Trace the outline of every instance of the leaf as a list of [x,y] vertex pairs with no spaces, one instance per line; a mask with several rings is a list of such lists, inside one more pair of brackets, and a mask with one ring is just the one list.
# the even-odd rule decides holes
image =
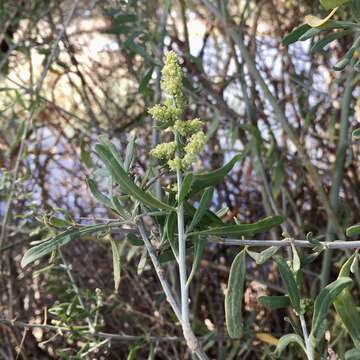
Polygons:
[[144,191],[140,188],[129,178],[119,162],[116,159],[109,148],[101,144],[97,144],[95,148],[97,154],[101,159],[104,163],[106,167],[115,181],[120,185],[121,189],[143,204],[152,208],[158,208],[166,210],[174,211],[175,209],[157,199],[150,194]]
[[314,309],[312,321],[312,327],[310,335],[311,341],[315,344],[323,334],[324,327],[324,323],[330,306],[334,301],[336,297],[340,294],[342,290],[351,285],[352,281],[350,277],[341,277],[326,286],[320,293],[316,298],[314,305]]
[[196,226],[197,226],[200,221],[203,217],[210,206],[211,205],[214,189],[213,187],[208,187],[204,192],[200,200],[199,206],[196,210],[191,222],[187,230],[189,233]]
[[278,342],[278,339],[270,334],[266,333],[256,333],[256,338],[263,342],[273,346],[277,346]]
[[360,128],[356,129],[352,132],[352,136],[355,140],[359,140],[360,138]]
[[271,310],[275,310],[288,307],[290,304],[290,300],[288,296],[260,296],[258,300],[263,306]]
[[279,247],[272,246],[260,252],[261,253],[251,251],[248,249],[247,248],[247,253],[255,260],[256,264],[260,265],[263,264],[273,256],[279,249]]
[[178,204],[181,205],[187,196],[191,188],[193,177],[192,173],[187,173],[189,174],[186,174],[182,182],[180,191],[178,199]]
[[282,279],[287,289],[289,296],[290,301],[295,311],[299,314],[301,314],[300,298],[300,294],[296,280],[294,275],[284,259],[279,256],[278,255],[275,259]]
[[44,241],[26,251],[21,261],[21,267],[25,268],[24,267],[38,259],[50,253],[58,248],[67,244],[71,241],[91,234],[109,229],[109,224],[99,224],[81,228],[75,228],[69,229],[61,233],[54,237]]
[[[210,210],[207,210],[202,218],[199,223],[199,225],[214,227],[217,226],[223,226],[224,222],[214,213]],[[196,210],[197,209],[187,202],[184,202],[184,210],[186,221],[187,223],[192,221],[193,218],[196,211]]]
[[177,243],[175,240],[175,236],[177,225],[177,214],[174,212],[170,212],[172,213],[169,213],[166,219],[164,231],[167,237],[169,243],[173,252],[175,257],[179,256],[178,255],[178,248]]
[[268,217],[259,221],[255,223],[249,224],[245,224],[231,225],[211,228],[206,230],[196,231],[190,234],[197,235],[211,235],[224,237],[235,236],[253,235],[257,233],[265,231],[275,226],[280,225],[283,221],[282,216],[275,216],[271,217]]
[[49,224],[57,228],[66,228],[72,225],[72,223],[66,220],[60,218],[54,217],[56,216],[51,216],[48,222],[49,222]]
[[356,236],[360,234],[360,224],[356,225],[353,225],[346,229],[346,235],[350,237],[352,236]]
[[338,71],[340,71],[344,69],[351,61],[356,51],[359,49],[360,45],[360,36],[358,36],[351,47],[350,48],[346,53],[342,59],[332,67]]
[[80,159],[82,163],[87,167],[85,168],[91,169],[95,166],[94,165],[90,155],[90,153],[86,147],[85,141],[81,140],[80,147]]
[[111,209],[114,209],[114,207],[110,199],[105,195],[100,192],[97,188],[96,182],[90,178],[87,178],[86,181],[87,184],[91,193],[96,200],[103,205]]
[[316,52],[322,51],[324,47],[333,41],[350,34],[353,32],[350,30],[342,30],[344,31],[339,31],[331,33],[325,36],[320,40],[314,43],[311,48],[311,52],[315,53]]
[[[341,292],[334,300],[334,305],[336,312],[340,318],[343,324],[350,336],[355,346],[356,347],[360,347],[360,315],[353,297],[350,290],[350,287],[345,287]],[[357,253],[354,253],[344,264],[340,270],[338,278],[347,277],[349,276],[351,267],[353,263],[357,256]]]
[[292,343],[297,343],[300,347],[304,352],[306,355],[306,349],[304,343],[302,339],[299,335],[295,334],[288,334],[283,336],[279,339],[278,344],[273,354],[275,357],[279,358],[284,350]]
[[314,27],[319,27],[323,25],[334,15],[338,8],[339,7],[335,7],[325,18],[319,18],[313,15],[309,15],[305,16],[305,21],[309,26]]
[[345,356],[345,360],[359,360],[360,358],[360,349],[356,349],[358,348],[354,349],[353,349],[346,351]]
[[300,37],[310,29],[310,27],[308,24],[304,24],[294,30],[289,34],[284,37],[282,41],[283,45],[287,46],[298,41]]
[[192,187],[191,192],[191,196],[197,193],[206,187],[213,186],[222,181],[225,176],[231,171],[235,164],[243,158],[245,154],[237,154],[226,164],[222,167],[216,170],[211,171],[198,174],[194,174]]
[[111,244],[113,261],[113,268],[114,284],[115,292],[118,292],[119,287],[120,283],[121,275],[120,260],[121,262],[119,248],[117,243],[111,236],[107,236]]
[[146,248],[144,246],[140,260],[138,264],[137,271],[137,275],[141,275],[143,272],[146,264],[147,256],[148,253]]
[[148,89],[148,85],[152,77],[153,72],[155,67],[153,66],[151,66],[147,71],[144,76],[139,85],[139,92],[143,94],[147,94],[146,93]]
[[350,0],[320,0],[321,5],[327,10],[333,9],[342,5],[349,1]]
[[194,240],[195,244],[194,249],[194,256],[192,268],[186,284],[187,288],[189,286],[198,269],[200,265],[204,250],[207,243],[206,239],[200,239],[198,238]]
[[243,328],[242,304],[243,300],[245,280],[246,270],[246,253],[243,249],[235,258],[231,266],[227,289],[225,297],[225,314],[227,330],[231,338],[239,338],[242,336]]
[[132,233],[128,233],[126,236],[126,239],[131,245],[136,246],[143,246],[144,244],[143,240]]
[[135,155],[135,145],[136,135],[135,131],[132,131],[130,137],[129,141],[126,148],[124,163],[124,169],[125,171],[129,171]]

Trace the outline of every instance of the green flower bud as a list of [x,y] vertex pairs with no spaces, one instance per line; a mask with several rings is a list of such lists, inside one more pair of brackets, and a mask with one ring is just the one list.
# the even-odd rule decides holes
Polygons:
[[174,130],[175,130],[182,136],[192,135],[193,134],[201,130],[201,129],[203,125],[202,121],[199,119],[195,119],[186,121],[177,120],[174,125]]
[[191,136],[190,139],[186,145],[184,149],[185,153],[191,155],[195,155],[202,151],[205,144],[205,135],[203,131],[199,131]]
[[182,160],[177,155],[175,158],[168,161],[168,166],[169,166],[171,170],[176,171],[182,169]]
[[150,154],[155,157],[162,160],[167,160],[171,159],[174,155],[176,150],[176,143],[174,142],[170,142],[166,143],[158,144],[155,148],[151,150]]
[[180,67],[178,59],[176,54],[174,51],[170,51],[166,57],[165,64],[162,70],[163,79],[162,82],[162,86],[164,90],[168,95],[182,97],[182,80],[183,76],[181,67]]

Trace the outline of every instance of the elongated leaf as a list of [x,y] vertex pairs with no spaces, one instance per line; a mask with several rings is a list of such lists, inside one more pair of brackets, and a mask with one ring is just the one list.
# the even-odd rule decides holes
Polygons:
[[352,132],[352,136],[355,140],[359,140],[360,138],[360,128],[356,129]]
[[128,233],[126,236],[126,239],[131,245],[136,246],[143,246],[144,244],[143,240],[132,233]]
[[302,313],[301,312],[300,299],[300,294],[298,286],[295,277],[293,273],[287,264],[285,260],[281,257],[277,256],[275,259],[282,279],[286,287],[288,292],[289,298],[293,307],[298,314]]
[[258,300],[262,305],[271,310],[274,310],[288,307],[290,304],[290,300],[288,296],[260,296]]
[[345,360],[359,360],[360,358],[360,349],[355,348],[357,349],[352,349],[346,352],[345,355]]
[[202,196],[200,201],[199,206],[196,210],[193,218],[188,228],[188,232],[192,232],[191,231],[195,226],[197,226],[200,221],[205,214],[209,207],[210,207],[212,200],[214,189],[213,187],[208,187],[204,192]]
[[330,10],[340,6],[348,2],[350,0],[320,0],[321,5],[327,10]]
[[123,191],[127,193],[131,196],[145,205],[154,208],[158,208],[173,211],[173,208],[157,199],[150,194],[144,191],[139,187],[129,178],[119,162],[115,158],[109,148],[101,144],[97,144],[95,148],[98,155],[104,163],[113,178],[120,186]]
[[126,148],[125,154],[124,165],[124,170],[128,172],[133,161],[135,154],[135,147],[136,133],[133,131],[130,136],[130,138]]
[[304,24],[299,27],[295,29],[289,34],[284,37],[282,41],[283,45],[287,46],[298,41],[300,37],[310,29],[310,27],[308,24]]
[[110,235],[109,238],[111,244],[113,261],[113,268],[114,284],[115,292],[118,292],[119,286],[120,285],[121,273],[120,260],[121,262],[119,248],[117,243]]
[[153,66],[149,68],[145,74],[139,85],[139,92],[145,94],[146,94],[148,90],[149,90],[148,85],[150,81],[154,70],[154,66]]
[[[334,300],[334,305],[335,309],[341,320],[343,324],[350,336],[355,346],[356,347],[360,347],[360,315],[353,297],[350,290],[350,287],[345,287],[340,293]],[[347,277],[350,275],[350,270],[353,263],[354,259],[356,259],[357,253],[355,253],[345,262],[340,271],[338,278]]]
[[87,184],[91,193],[95,199],[103,205],[111,209],[114,209],[114,207],[110,199],[105,195],[100,192],[97,188],[97,186],[95,181],[89,178],[87,178],[86,181]]
[[85,236],[93,234],[97,232],[103,231],[108,229],[110,225],[104,224],[99,224],[81,228],[75,228],[69,229],[54,237],[42,242],[26,251],[21,261],[21,266],[23,267],[48,254],[55,250],[59,247],[63,246],[67,244],[71,241],[79,238]]
[[171,212],[167,217],[165,224],[165,233],[167,237],[168,241],[175,256],[176,258],[178,255],[178,248],[177,243],[175,239],[175,234],[177,226],[177,216],[175,212]]
[[207,242],[205,239],[195,239],[194,242],[195,242],[194,251],[194,256],[192,268],[186,284],[186,286],[189,286],[199,267],[203,254],[204,250],[206,246]]
[[317,52],[322,51],[324,47],[333,41],[343,37],[353,32],[350,30],[343,30],[345,31],[340,31],[331,33],[325,36],[321,39],[319,41],[315,42],[311,48],[311,52]]
[[281,355],[284,350],[292,343],[294,343],[300,346],[300,347],[304,352],[306,355],[306,349],[304,343],[302,339],[299,335],[295,334],[289,334],[282,336],[279,340],[278,344],[273,354],[275,357],[280,358]]
[[227,289],[225,297],[225,313],[227,330],[231,338],[241,338],[243,331],[243,324],[242,307],[244,291],[245,280],[246,270],[246,253],[243,249],[235,258],[231,266]]
[[98,138],[99,143],[105,147],[111,152],[113,156],[121,166],[122,167],[123,167],[123,163],[118,150],[116,147],[109,139],[106,135],[100,135]]
[[316,16],[312,15],[309,15],[305,16],[305,22],[312,27],[319,27],[323,25],[334,15],[338,8],[336,7],[324,18],[320,18]]
[[57,228],[67,228],[72,225],[73,225],[72,223],[64,219],[59,218],[54,216],[51,216],[48,222],[49,222],[49,224]]
[[86,166],[86,168],[90,169],[94,167],[94,165],[91,158],[90,153],[86,147],[86,145],[83,140],[82,140],[80,144],[80,159],[82,163]]
[[312,321],[312,327],[310,335],[311,341],[315,344],[320,338],[323,334],[324,330],[324,323],[326,319],[330,305],[334,302],[335,298],[340,294],[342,290],[351,285],[352,281],[350,277],[341,277],[325,287],[320,293],[317,297],[314,304],[314,309]]
[[181,205],[189,193],[189,191],[190,191],[193,179],[193,177],[192,173],[188,173],[184,178],[182,183],[178,200],[179,205],[180,203]]
[[137,275],[141,275],[143,272],[146,264],[147,256],[148,253],[146,248],[144,246],[140,260],[138,264],[137,271]]
[[191,195],[196,193],[209,186],[213,186],[222,181],[227,174],[231,171],[235,164],[243,158],[245,154],[238,154],[233,157],[229,162],[222,167],[216,170],[208,172],[198,174],[194,174],[193,182],[191,191]]
[[360,234],[360,224],[356,225],[354,225],[349,227],[349,228],[346,229],[346,235],[350,237],[352,236],[356,236]]
[[274,216],[272,217],[268,217],[255,223],[249,224],[227,225],[229,226],[215,227],[210,229],[198,231],[193,232],[192,234],[197,235],[211,235],[225,237],[238,236],[251,235],[268,230],[273,227],[282,224],[283,220],[281,216]]
[[[199,225],[206,226],[214,227],[218,226],[223,226],[224,222],[214,213],[210,210],[207,210],[202,218],[199,223]],[[196,211],[196,210],[197,209],[187,202],[184,202],[184,209],[186,221],[187,223],[191,222],[193,218]]]
[[279,247],[272,246],[260,252],[261,253],[251,251],[248,249],[247,248],[247,253],[255,260],[256,264],[260,265],[264,263],[268,260],[274,255],[276,254],[276,253],[279,249]]

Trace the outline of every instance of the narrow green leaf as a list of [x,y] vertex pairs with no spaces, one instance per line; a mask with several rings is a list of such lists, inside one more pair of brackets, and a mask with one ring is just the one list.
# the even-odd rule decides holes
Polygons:
[[38,259],[50,253],[58,248],[67,244],[71,241],[91,234],[109,229],[109,224],[99,224],[81,228],[75,228],[69,229],[65,231],[54,237],[42,242],[26,251],[21,261],[21,266],[24,267]]
[[360,224],[356,225],[354,225],[349,227],[349,228],[346,229],[346,235],[350,237],[352,236],[356,236],[360,234]]
[[96,182],[90,178],[87,178],[86,181],[87,184],[91,193],[96,200],[100,203],[106,207],[111,208],[109,209],[114,209],[114,207],[110,199],[105,195],[100,192],[97,188]]
[[355,348],[355,349],[348,350],[345,354],[345,360],[359,360],[360,358],[360,349]]
[[128,233],[126,236],[126,239],[131,245],[136,246],[143,246],[144,244],[143,240],[132,233]]
[[276,358],[280,358],[281,355],[284,350],[292,343],[294,343],[300,346],[300,347],[304,352],[306,355],[306,349],[304,343],[302,339],[299,335],[295,334],[289,334],[282,336],[279,340],[278,344],[273,354]]
[[175,212],[172,212],[168,214],[165,224],[165,231],[164,231],[167,237],[169,243],[173,252],[175,257],[179,256],[178,255],[178,248],[177,244],[178,244],[176,240],[175,235],[177,227],[177,216]]
[[268,260],[274,255],[276,254],[276,253],[279,249],[279,247],[272,246],[260,252],[261,253],[251,251],[248,249],[246,250],[250,257],[251,257],[255,260],[256,264],[261,265],[265,263]]
[[348,2],[350,0],[320,0],[321,5],[327,10],[330,10],[340,6]]
[[352,33],[352,31],[348,29],[348,30],[339,31],[328,34],[318,41],[313,44],[311,48],[311,52],[315,53],[316,52],[322,51],[324,47],[333,41],[334,41],[343,37],[351,33]]
[[151,66],[147,71],[144,76],[139,85],[139,92],[145,94],[148,89],[148,85],[150,81],[155,67],[153,66]]
[[189,233],[196,226],[197,226],[200,221],[203,217],[210,206],[211,205],[214,189],[213,187],[208,187],[204,192],[202,196],[200,201],[199,206],[196,210],[192,220],[187,230]]
[[359,140],[360,138],[360,128],[356,129],[352,132],[352,136],[355,140]]
[[287,289],[291,303],[296,312],[299,314],[301,313],[300,298],[300,294],[298,286],[295,277],[293,273],[286,262],[282,257],[278,256],[276,256],[275,260],[277,264],[281,277]]
[[330,306],[334,301],[336,297],[340,294],[342,290],[351,285],[352,281],[350,277],[341,277],[336,280],[325,287],[316,298],[314,305],[314,309],[312,321],[312,327],[310,335],[311,341],[315,344],[320,339],[323,334],[324,330],[324,324]]
[[138,264],[137,271],[137,275],[141,275],[143,272],[146,264],[147,256],[148,253],[146,248],[144,246],[140,260]]
[[66,228],[72,225],[72,223],[66,220],[53,216],[51,216],[48,222],[49,222],[49,224],[57,228]]
[[104,163],[113,178],[120,186],[123,191],[127,193],[131,196],[145,205],[154,208],[158,208],[166,210],[174,211],[173,208],[157,199],[150,194],[144,191],[140,188],[129,178],[127,174],[124,170],[121,165],[116,159],[109,148],[101,144],[97,144],[95,148],[98,155]]
[[94,166],[93,161],[92,161],[89,150],[86,147],[85,141],[81,140],[80,147],[80,159],[82,163],[87,167],[85,168],[92,169]]
[[181,205],[189,193],[190,189],[191,191],[192,180],[193,182],[193,177],[192,173],[187,173],[189,174],[186,174],[182,182],[182,183],[178,199],[178,204]]
[[284,37],[282,41],[282,44],[286,46],[290,45],[290,44],[294,43],[299,40],[299,38],[311,28],[308,24],[304,24],[299,27],[295,29],[289,34]]
[[135,131],[133,131],[130,136],[130,138],[126,148],[124,163],[124,169],[125,171],[129,171],[135,155],[135,145],[136,135]]
[[[350,336],[355,346],[356,347],[360,347],[360,315],[353,297],[351,293],[350,287],[345,287],[340,293],[334,300],[334,305],[336,312],[339,316],[343,324]],[[351,265],[352,267],[353,262],[357,260],[357,253],[354,253],[344,264],[340,270],[338,278],[347,277],[350,275]]]
[[274,310],[288,307],[290,304],[290,300],[288,296],[260,296],[258,300],[263,306],[271,310]]
[[231,266],[227,289],[225,297],[225,314],[227,330],[231,338],[241,338],[243,331],[243,321],[242,310],[244,290],[246,271],[246,253],[243,249],[235,258]]
[[113,261],[113,268],[114,284],[115,292],[118,292],[121,276],[121,270],[120,263],[121,259],[120,254],[119,247],[116,241],[110,236],[108,236],[108,238],[111,244]]
[[243,158],[245,154],[237,154],[226,164],[222,167],[218,169],[213,171],[196,174],[194,174],[193,182],[191,191],[191,195],[198,193],[201,190],[210,186],[213,186],[222,181],[227,174],[231,171],[235,164]]
[[99,143],[105,147],[111,152],[113,156],[117,161],[120,165],[122,167],[123,167],[123,163],[118,150],[116,147],[109,139],[106,135],[100,135],[98,138]]
[[[202,218],[199,223],[199,225],[206,226],[214,227],[219,226],[223,226],[224,222],[214,213],[211,210],[207,210]],[[196,210],[196,208],[192,206],[192,205],[185,201],[184,204],[184,210],[186,222],[187,223],[191,222],[195,214]]]
[[190,234],[197,235],[211,235],[224,237],[239,236],[251,235],[268,230],[273,227],[282,224],[283,220],[281,216],[274,216],[272,217],[268,217],[259,221],[255,223],[249,224],[245,224],[231,225],[211,228],[206,230],[196,231]]
[[207,243],[206,239],[200,239],[198,238],[194,240],[195,244],[194,249],[194,257],[191,271],[187,281],[186,286],[189,286],[199,267],[203,254],[205,248]]

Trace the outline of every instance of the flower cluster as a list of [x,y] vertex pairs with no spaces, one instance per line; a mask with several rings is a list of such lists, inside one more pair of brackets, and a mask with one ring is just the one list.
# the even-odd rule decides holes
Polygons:
[[163,104],[158,104],[149,109],[149,113],[156,121],[159,128],[164,130],[167,129],[171,130],[180,140],[176,142],[174,141],[157,145],[151,152],[151,155],[167,163],[170,168],[175,171],[181,169],[186,170],[195,160],[197,154],[201,152],[205,144],[205,135],[202,129],[203,125],[202,121],[198,119],[186,120],[180,120],[184,110],[183,83],[183,74],[177,57],[174,51],[170,51],[167,55],[165,63],[162,72],[163,78],[161,84],[163,90],[168,97]]

